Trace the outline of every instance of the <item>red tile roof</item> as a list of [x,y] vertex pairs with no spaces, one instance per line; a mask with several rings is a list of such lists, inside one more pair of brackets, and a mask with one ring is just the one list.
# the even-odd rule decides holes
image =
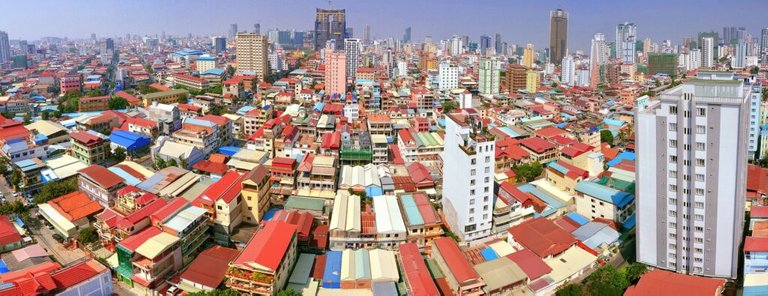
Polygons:
[[516,242],[543,258],[559,254],[576,244],[577,241],[575,237],[558,226],[552,221],[542,217],[529,220],[512,227],[508,230]]
[[82,132],[78,132],[70,133],[70,137],[81,143],[86,144],[84,145],[88,146],[94,145],[100,143],[104,140],[103,139],[95,135],[88,132],[80,131]]
[[514,145],[509,145],[502,148],[498,146],[495,152],[495,158],[508,157],[519,161],[531,155],[527,151],[522,148],[517,144],[512,144]]
[[86,177],[90,180],[96,183],[100,186],[104,188],[110,188],[125,181],[121,177],[109,170],[99,165],[91,165],[87,167],[78,171],[78,173]]
[[768,218],[768,206],[752,206],[750,210],[750,217],[751,219],[758,218]]
[[432,177],[426,167],[422,164],[418,162],[414,162],[407,166],[407,170],[411,178],[415,184],[416,188],[432,187],[435,185]]
[[400,260],[404,275],[407,282],[409,295],[417,296],[426,296],[439,295],[438,289],[433,280],[416,243],[404,243],[399,246]]
[[536,135],[548,139],[558,135],[562,135],[567,133],[568,132],[559,128],[550,126],[536,131],[535,132]]
[[43,294],[56,288],[56,284],[51,277],[51,273],[62,267],[60,264],[55,262],[46,262],[20,270],[10,272],[0,275],[0,282],[13,285],[0,291],[0,296],[38,295]]
[[229,167],[224,163],[213,162],[209,160],[203,160],[198,162],[193,165],[193,169],[195,169],[204,172],[213,174],[222,175],[226,173]]
[[176,213],[187,206],[188,202],[185,198],[181,197],[177,197],[167,202],[167,204],[151,214],[150,217],[154,225],[161,222],[170,216]]
[[180,276],[180,278],[203,286],[215,288],[219,286],[223,280],[229,263],[238,256],[239,251],[237,250],[220,246],[214,246],[203,251],[191,262],[189,266]]
[[508,255],[506,257],[510,259],[516,263],[523,271],[528,277],[532,281],[537,279],[551,272],[552,268],[545,263],[541,258],[531,251],[527,249],[524,249]]
[[748,166],[747,179],[747,191],[751,191],[760,194],[768,194],[768,168],[762,168],[758,166],[749,164]]
[[319,255],[315,257],[315,261],[313,265],[311,276],[312,278],[317,279],[322,279],[324,275],[324,271],[327,258],[326,255]]
[[124,91],[119,91],[114,94],[125,99],[130,103],[136,104],[140,102],[140,100],[136,97]]
[[666,296],[686,296],[709,295],[718,295],[721,293],[725,283],[724,279],[707,278],[681,274],[662,270],[656,269],[646,273],[639,279],[637,284],[628,288],[625,292],[624,296],[639,296],[643,295]]
[[743,252],[768,252],[768,237],[759,237],[749,236],[745,238]]
[[4,246],[10,244],[21,241],[22,238],[7,216],[0,216],[0,245]]
[[63,216],[72,222],[79,220],[85,217],[93,215],[103,210],[103,207],[99,203],[88,198],[86,194],[82,192],[73,192],[51,200],[47,203]]
[[57,289],[65,289],[74,286],[105,272],[109,273],[108,269],[103,265],[94,259],[89,260],[74,264],[54,272],[51,276],[57,287]]
[[288,223],[276,221],[268,221],[263,223],[263,228],[254,234],[241,254],[234,260],[233,264],[245,265],[250,264],[256,264],[275,271],[278,269],[280,263],[287,252],[296,231],[296,226]]
[[413,194],[413,198],[415,202],[425,224],[434,224],[440,222],[431,203],[428,197],[425,193],[421,192],[417,192]]
[[223,175],[221,179],[207,188],[192,204],[199,202],[210,206],[215,203],[215,201],[220,199],[229,204],[233,199],[239,195],[242,187],[241,176],[237,171],[230,171]]
[[547,150],[557,148],[553,144],[541,138],[535,137],[532,137],[521,140],[520,143],[521,145],[539,154],[546,152]]
[[445,272],[451,272],[459,284],[480,278],[479,276],[467,259],[461,251],[456,243],[453,239],[446,237],[441,237],[433,241],[433,247],[437,249],[448,267],[449,270]]

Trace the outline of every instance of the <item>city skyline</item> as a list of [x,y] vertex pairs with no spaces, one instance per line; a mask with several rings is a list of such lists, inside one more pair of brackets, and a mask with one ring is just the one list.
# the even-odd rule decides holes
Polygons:
[[[403,30],[408,27],[414,27],[413,41],[420,42],[428,35],[434,40],[445,39],[453,35],[466,35],[475,42],[483,34],[492,35],[499,33],[505,42],[521,45],[532,43],[543,49],[549,45],[549,11],[560,8],[569,13],[569,50],[588,52],[591,37],[599,31],[610,38],[617,24],[631,21],[638,26],[638,41],[650,37],[654,40],[670,39],[675,43],[688,36],[694,36],[699,32],[713,30],[717,32],[728,26],[745,27],[753,37],[759,37],[760,30],[767,25],[760,16],[761,9],[750,9],[737,14],[719,14],[721,7],[731,3],[720,0],[643,3],[582,3],[567,5],[554,1],[512,4],[501,1],[490,1],[481,5],[475,3],[423,1],[409,4],[411,9],[402,9],[403,5],[397,5],[398,1],[382,3],[372,2],[335,1],[331,4],[334,9],[346,9],[348,27],[354,28],[361,36],[366,24],[370,25],[372,38],[388,38],[401,39]],[[148,9],[145,1],[118,3],[90,3],[80,0],[63,3],[44,1],[25,4],[24,10],[39,11],[38,19],[56,19],[58,22],[31,22],[28,16],[23,14],[8,14],[0,25],[0,29],[9,33],[9,39],[35,40],[46,37],[88,38],[92,32],[101,37],[123,36],[127,33],[145,35],[166,33],[177,36],[193,35],[226,35],[230,24],[237,23],[243,28],[251,28],[254,23],[261,24],[265,30],[274,28],[304,30],[312,30],[315,8],[329,8],[326,1],[282,1],[278,3],[259,1],[204,1],[188,7],[176,6],[172,3],[153,3],[152,9]],[[22,8],[13,3],[1,3],[0,7],[5,11],[13,11]],[[743,5],[755,7],[764,6],[768,9],[768,3],[755,0]],[[200,7],[217,5],[216,14]],[[451,17],[423,17],[425,12],[436,16],[451,15]],[[510,14],[527,16],[523,18],[510,17]],[[90,11],[115,12],[95,14]],[[662,3],[666,9],[657,9]],[[694,4],[698,10],[689,9]]]

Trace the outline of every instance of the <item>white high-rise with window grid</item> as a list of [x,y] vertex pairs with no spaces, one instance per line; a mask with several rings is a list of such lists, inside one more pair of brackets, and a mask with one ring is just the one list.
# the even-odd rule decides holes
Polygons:
[[485,133],[481,125],[482,120],[478,114],[471,114],[463,109],[461,113],[454,113],[446,116],[446,126],[444,156],[443,196],[441,201],[445,218],[453,232],[466,242],[490,236],[492,215],[494,204],[493,186],[495,162],[495,143],[490,135]]
[[637,260],[648,265],[681,273],[726,278],[737,278],[739,247],[743,230],[746,186],[747,142],[750,111],[749,104],[751,90],[742,80],[734,80],[733,74],[721,72],[699,72],[698,76],[661,94],[658,101],[638,105],[636,114],[637,172],[636,200],[637,226]]

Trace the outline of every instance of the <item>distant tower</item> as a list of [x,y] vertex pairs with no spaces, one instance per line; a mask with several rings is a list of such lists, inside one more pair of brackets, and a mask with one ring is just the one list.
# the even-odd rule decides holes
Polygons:
[[403,39],[403,43],[407,43],[406,44],[411,42],[411,27],[407,27],[405,30],[404,38]]
[[108,50],[114,50],[114,40],[111,38],[107,38],[105,41],[105,48]]
[[491,43],[491,37],[486,35],[482,35],[481,37],[480,35],[480,45],[479,43],[480,53],[482,55],[486,55],[488,50],[489,47],[490,49]]
[[535,54],[534,45],[529,43],[530,44],[527,44],[524,50],[523,59],[523,66],[524,66],[529,69],[532,68],[533,64],[534,64]]
[[702,40],[702,44],[701,48],[702,54],[701,63],[701,67],[706,68],[710,68],[714,67],[714,63],[716,55],[715,54],[715,49],[714,44],[715,42],[713,37],[703,37]]
[[4,63],[11,60],[10,47],[9,40],[7,32],[3,31],[0,31],[0,64]]
[[260,34],[260,25],[261,24],[258,23],[254,24],[254,31],[253,33],[261,35]]
[[339,50],[346,33],[346,26],[345,9],[322,9],[318,8],[316,11],[315,30],[315,50],[319,50],[325,47],[326,42],[333,39],[337,40],[335,49]]
[[636,27],[634,23],[626,22],[618,25],[616,29],[616,55],[623,63],[632,64],[636,63],[636,46],[637,36]]
[[568,13],[561,9],[558,9],[550,13],[550,47],[549,51],[550,55],[550,62],[555,63],[560,63],[567,51],[567,37],[568,17]]
[[355,77],[355,73],[358,67],[361,49],[361,44],[360,39],[353,38],[349,38],[344,40],[344,47],[346,59],[346,78],[349,79],[351,78],[354,82]]
[[370,44],[371,40],[370,31],[370,25],[366,23],[364,31],[364,35],[363,42],[366,44]]
[[235,24],[231,24],[230,27],[229,32],[229,36],[230,38],[234,38],[238,32],[238,26],[235,22]]
[[495,36],[495,54],[502,54],[503,52],[503,44],[500,33],[496,33]]
[[268,50],[268,42],[266,36],[249,33],[238,33],[236,36],[236,50],[237,72],[255,72],[259,80],[262,81],[269,75]]
[[495,57],[488,57],[480,59],[479,64],[479,93],[483,95],[498,95],[500,88],[500,74],[501,62]]

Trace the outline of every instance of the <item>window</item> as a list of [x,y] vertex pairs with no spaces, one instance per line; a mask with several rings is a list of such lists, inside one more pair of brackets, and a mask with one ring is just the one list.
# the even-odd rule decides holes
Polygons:
[[669,123],[669,131],[677,131],[677,123]]
[[669,113],[672,114],[677,114],[677,106],[669,106]]
[[473,169],[471,171],[471,176],[475,176],[476,175],[476,171],[477,170]]
[[473,189],[470,190],[470,195],[475,195],[475,190]]
[[697,116],[706,116],[706,108],[697,108]]
[[670,228],[676,229],[677,225],[678,224],[674,222],[670,222],[669,225]]
[[702,202],[695,202],[695,208],[700,208],[698,209],[704,208],[704,203]]
[[698,134],[702,134],[706,133],[706,127],[703,125],[697,125],[696,128],[696,133]]
[[490,167],[486,167],[485,169],[485,173],[490,173]]
[[703,243],[703,238],[696,237],[694,240],[696,243]]
[[485,162],[488,163],[490,162],[490,157],[488,156],[485,157]]
[[485,183],[489,183],[490,179],[489,181],[489,177],[485,177],[484,180]]
[[677,164],[677,156],[675,155],[670,155],[670,162],[673,164]]
[[669,216],[671,217],[675,217],[677,213],[675,212],[677,211],[671,210],[669,212]]
[[470,199],[469,203],[470,205],[474,205],[475,203],[475,199]]
[[695,228],[695,232],[703,232],[703,230],[704,230],[702,226],[696,226]]
[[705,143],[699,142],[697,142],[696,145],[696,150],[699,151],[705,151]]
[[469,211],[470,214],[474,214],[474,208],[470,208]]
[[669,140],[669,147],[672,148],[677,148],[677,140]]
[[677,190],[677,185],[673,184],[670,184],[669,187],[669,191],[676,192]]
[[697,158],[696,161],[696,166],[700,166],[701,167],[705,166],[705,160],[700,158]]
[[669,204],[671,205],[675,205],[677,203],[677,199],[675,198],[670,198],[669,200]]
[[696,195],[698,195],[703,196],[704,194],[704,189],[700,188],[696,188],[695,193],[696,191]]
[[697,214],[693,217],[695,217],[695,221],[704,221],[704,219],[703,215]]
[[689,135],[690,133],[690,128],[684,128],[684,133],[685,135]]
[[484,193],[488,193],[489,191],[489,187],[485,187],[484,189]]
[[684,111],[684,116],[685,118],[689,118],[690,116],[690,111],[686,111],[688,110]]
[[476,180],[472,179],[470,181],[470,186],[474,186],[475,185],[475,181]]
[[669,173],[669,177],[672,178],[677,178],[677,171],[675,170],[670,170]]

